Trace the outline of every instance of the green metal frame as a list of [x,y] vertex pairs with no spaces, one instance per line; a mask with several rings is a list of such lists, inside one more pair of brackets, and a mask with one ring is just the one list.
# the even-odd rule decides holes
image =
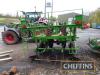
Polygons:
[[[76,34],[76,29],[78,28],[82,28],[83,16],[83,8],[82,10],[82,14],[81,15],[77,15],[73,18],[75,18],[75,21],[79,21],[82,23],[78,24],[74,24],[76,23],[70,24],[65,23],[62,25],[55,25],[55,26],[51,24],[43,25],[45,24],[40,24],[36,23],[38,24],[34,23],[26,23],[25,19],[19,19],[21,20],[20,29],[22,36],[21,35],[22,39],[27,38],[28,38],[29,32],[31,33],[31,38],[36,41],[45,42],[45,43],[49,41],[47,40],[56,40],[54,39],[61,41],[61,42],[65,41],[69,43],[69,42],[73,42],[74,43],[77,38],[78,38]],[[42,48],[38,47],[38,44],[36,50],[36,51],[42,53],[49,50],[56,50],[54,49],[59,50],[62,52],[65,50],[71,50],[69,51],[76,50],[78,50],[78,47],[68,48],[53,48],[55,47],[51,48],[47,48],[49,47]],[[65,28],[65,30],[68,30],[68,33],[64,34],[63,36],[59,35],[59,34],[61,30],[61,28]],[[45,35],[45,30],[47,29],[51,29],[52,30],[52,34],[49,36]],[[25,28],[23,28],[23,24],[24,25],[28,26]],[[75,54],[75,52],[74,51],[69,54]],[[36,35],[36,32],[39,32],[39,35]]]
[[100,38],[96,38],[91,40],[90,39],[89,44],[92,49],[100,50],[100,44],[99,46],[97,42],[99,42],[96,40],[100,40]]

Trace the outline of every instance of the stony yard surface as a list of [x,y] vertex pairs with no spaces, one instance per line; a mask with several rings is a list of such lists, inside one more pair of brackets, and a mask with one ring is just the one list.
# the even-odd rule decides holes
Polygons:
[[[66,74],[64,72],[63,74],[60,68],[61,66],[59,62],[55,62],[43,61],[35,61],[31,62],[28,57],[33,54],[34,54],[34,50],[36,47],[37,46],[33,43],[21,43],[14,45],[5,45],[0,38],[0,52],[3,51],[10,50],[14,50],[14,52],[9,55],[14,59],[12,61],[8,61],[0,62],[0,72],[5,71],[3,70],[7,70],[8,71],[11,67],[12,66],[17,66],[17,68],[21,75],[100,75],[100,54],[96,54],[91,52],[91,49],[87,44],[89,40],[89,38],[98,37],[100,38],[100,30],[96,29],[90,29],[92,28],[83,30],[78,29],[77,34],[79,38],[78,40],[77,38],[76,45],[77,45],[81,48],[78,50],[78,54],[77,54],[74,56],[80,59],[80,61],[95,61],[96,70],[93,72],[94,71],[90,72],[89,71],[87,72],[82,71],[74,72],[76,71],[70,72],[67,71]],[[67,61],[69,61],[68,58]]]

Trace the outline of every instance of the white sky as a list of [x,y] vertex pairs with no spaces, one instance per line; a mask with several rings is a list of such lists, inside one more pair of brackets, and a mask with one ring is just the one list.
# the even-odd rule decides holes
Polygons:
[[[0,13],[6,14],[10,14],[15,15],[17,11],[22,11],[20,10],[27,11],[34,11],[35,10],[34,7],[36,6],[37,11],[44,11],[44,4],[45,0],[0,0]],[[53,7],[54,11],[60,11],[64,10],[77,9],[83,8],[85,11],[85,12],[92,11],[98,8],[100,8],[100,0],[53,0],[54,4],[53,2],[54,6],[53,4],[54,8]],[[46,0],[49,1],[51,0]]]

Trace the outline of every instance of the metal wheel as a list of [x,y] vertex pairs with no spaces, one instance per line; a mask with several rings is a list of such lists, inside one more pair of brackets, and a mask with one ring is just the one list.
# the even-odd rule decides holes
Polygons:
[[9,45],[17,43],[19,39],[16,33],[12,31],[5,31],[3,34],[3,38],[2,38],[4,42],[5,43]]

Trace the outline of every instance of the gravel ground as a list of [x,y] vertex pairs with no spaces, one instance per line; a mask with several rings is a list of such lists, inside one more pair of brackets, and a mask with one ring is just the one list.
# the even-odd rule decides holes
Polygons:
[[28,58],[28,56],[32,55],[33,53],[34,55],[34,50],[32,50],[36,48],[36,45],[34,43],[30,43],[26,44],[27,43],[22,43],[14,45],[5,45],[1,40],[0,43],[0,52],[3,51],[10,50],[14,50],[13,54],[12,52],[10,56],[13,57],[13,60],[11,61],[0,62],[0,72],[5,71],[3,70],[7,70],[7,71],[13,66],[17,66],[18,70],[20,71],[21,75],[100,75],[100,54],[95,54],[90,51],[92,49],[86,44],[88,43],[88,39],[94,37],[100,37],[100,30],[96,29],[90,29],[82,30],[78,29],[77,34],[79,37],[79,39],[77,39],[76,44],[76,45],[80,46],[80,50],[78,50],[78,54],[74,56],[80,59],[82,61],[95,61],[96,68],[95,72],[87,72],[81,71],[77,72],[73,71],[75,72],[66,72],[66,74],[61,72],[60,66],[61,66],[59,62],[55,62],[43,61],[35,61],[31,62]]

